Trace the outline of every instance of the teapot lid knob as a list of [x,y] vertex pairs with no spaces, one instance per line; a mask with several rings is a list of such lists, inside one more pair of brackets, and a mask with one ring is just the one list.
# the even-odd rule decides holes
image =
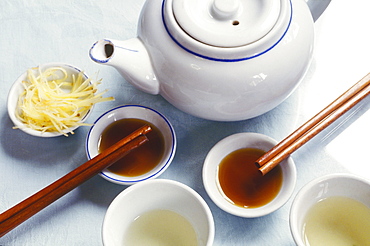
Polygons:
[[191,37],[203,43],[217,47],[238,47],[250,44],[260,39],[270,32],[274,27],[279,18],[281,7],[281,2],[277,0],[171,0],[167,0],[167,3],[172,2],[171,7],[173,14],[178,25]]
[[212,6],[213,16],[218,19],[222,20],[234,18],[238,12],[240,5],[240,0],[214,0]]

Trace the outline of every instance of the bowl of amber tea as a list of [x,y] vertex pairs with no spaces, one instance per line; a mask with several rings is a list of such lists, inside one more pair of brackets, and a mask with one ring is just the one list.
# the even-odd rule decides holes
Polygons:
[[290,198],[294,189],[296,181],[296,170],[295,165],[291,157],[287,158],[265,176],[262,175],[255,163],[257,159],[278,143],[277,141],[263,134],[246,132],[244,133],[238,133],[227,137],[218,142],[208,153],[204,162],[203,169],[203,183],[208,194],[214,203],[223,210],[234,215],[247,218],[260,217],[272,213],[284,205]]
[[102,238],[104,246],[114,246],[123,245],[127,246],[148,245],[165,245],[188,246],[210,246],[213,244],[215,229],[212,213],[204,199],[194,190],[188,186],[177,181],[162,179],[153,179],[144,181],[132,186],[128,187],[117,196],[112,202],[108,208],[103,222],[102,231]]
[[132,151],[115,163],[101,172],[100,176],[116,184],[131,185],[149,179],[155,178],[162,174],[168,167],[174,158],[177,143],[174,128],[167,118],[162,114],[156,110],[145,106],[137,105],[124,105],[113,108],[101,115],[94,123],[88,133],[85,144],[87,157],[91,159],[137,129],[145,125],[149,125],[152,129],[147,135],[149,141],[138,148]]
[[311,181],[302,188],[294,199],[290,211],[290,227],[293,238],[297,245],[301,246],[334,245],[370,245],[370,180],[364,178],[353,174],[345,173],[336,173],[323,176],[315,179]]

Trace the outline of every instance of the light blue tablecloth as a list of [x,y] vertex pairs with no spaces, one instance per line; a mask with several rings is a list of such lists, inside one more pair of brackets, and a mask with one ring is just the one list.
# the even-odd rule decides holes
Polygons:
[[[214,122],[195,118],[176,109],[159,96],[148,95],[133,88],[112,68],[96,64],[89,59],[88,50],[93,43],[102,38],[128,39],[136,36],[137,21],[144,0],[72,1],[32,1],[18,1],[2,0],[0,4],[0,115],[1,119],[0,140],[0,212],[4,211],[62,176],[86,161],[84,142],[89,127],[80,127],[73,136],[48,139],[32,137],[18,130],[13,130],[6,108],[7,94],[14,80],[28,68],[48,62],[66,62],[81,68],[92,77],[103,78],[100,90],[109,89],[107,96],[114,96],[116,101],[97,104],[88,122],[92,123],[103,112],[117,105],[126,104],[140,104],[152,107],[166,115],[173,124],[178,137],[178,150],[172,164],[160,178],[177,180],[188,185],[201,194],[210,207],[215,219],[216,232],[214,245],[294,245],[289,229],[289,211],[293,198],[302,186],[316,177],[335,172],[350,172],[370,178],[369,142],[370,136],[370,125],[369,98],[359,105],[306,145],[292,155],[297,165],[298,179],[293,196],[286,205],[273,214],[258,219],[243,219],[223,212],[209,199],[202,184],[201,173],[204,158],[211,147],[222,138],[237,132],[259,132],[281,140],[324,107],[370,71],[370,40],[368,11],[370,2],[362,0],[348,1],[334,0],[315,24],[316,30],[315,56],[307,76],[298,89],[283,103],[275,109],[254,119],[238,122]],[[33,217],[0,239],[0,245],[8,246],[29,245],[101,245],[101,226],[105,212],[110,203],[125,187],[113,184],[97,176],[93,178]]]

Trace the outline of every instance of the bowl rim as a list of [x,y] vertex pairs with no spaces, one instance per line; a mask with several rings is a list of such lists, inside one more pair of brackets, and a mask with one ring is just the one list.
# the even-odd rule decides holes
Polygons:
[[[340,172],[338,173],[332,173],[317,177],[313,179],[304,185],[297,193],[292,202],[289,214],[289,223],[290,231],[294,241],[298,245],[305,245],[302,239],[301,231],[299,231],[298,218],[298,212],[303,201],[303,198],[308,195],[309,191],[313,189],[314,187],[318,186],[324,182],[335,180],[350,180],[362,183],[370,187],[370,181],[364,177],[351,173]],[[306,212],[316,203],[324,198],[320,196],[315,198],[312,202],[305,211]],[[300,214],[303,219],[306,214]],[[325,197],[331,197],[334,195],[329,195]],[[358,199],[352,198],[356,200]]]
[[[169,166],[173,159],[175,155],[177,144],[176,134],[174,129],[170,121],[163,114],[156,110],[150,107],[137,104],[126,104],[117,106],[110,109],[105,112],[98,117],[88,131],[87,136],[85,142],[85,151],[88,159],[94,158],[90,152],[90,140],[96,125],[100,121],[109,114],[115,111],[120,110],[127,108],[135,108],[149,110],[159,116],[166,124],[170,133],[171,139],[171,148],[168,157],[165,162],[161,166],[161,168],[154,173],[149,172],[138,177],[142,178],[136,179],[126,179],[119,179],[108,175],[106,169],[99,173],[100,176],[107,180],[117,184],[126,185],[130,185],[138,183],[146,180],[155,178],[162,174]],[[123,178],[125,176],[120,176]]]
[[[12,122],[15,126],[19,127],[18,129],[30,135],[38,137],[56,137],[61,136],[65,133],[69,133],[75,130],[80,126],[73,127],[68,130],[63,130],[63,133],[57,132],[43,132],[26,127],[15,115],[15,111],[17,107],[17,103],[19,95],[19,91],[21,90],[22,86],[22,81],[26,78],[28,69],[20,75],[13,83],[8,93],[7,100],[7,107],[8,115]],[[74,70],[78,73],[82,72],[86,80],[89,78],[87,74],[79,68],[73,65],[61,62],[49,62],[51,63],[46,63],[35,66],[29,69],[37,68],[44,69],[52,67],[59,67],[66,68]],[[80,121],[81,123],[87,120],[87,119],[91,114],[94,104],[89,111],[82,117]]]
[[[287,203],[294,191],[297,177],[296,168],[293,158],[289,157],[283,161],[283,176],[285,171],[289,175],[289,179],[283,179],[283,185],[280,191],[272,201],[265,205],[255,208],[244,208],[233,205],[221,195],[217,187],[215,188],[216,179],[212,185],[207,180],[207,175],[209,175],[210,169],[209,159],[217,147],[229,141],[232,142],[241,140],[240,138],[246,139],[251,136],[254,138],[253,142],[258,141],[267,145],[271,148],[277,144],[277,141],[270,137],[261,133],[247,132],[240,132],[228,136],[216,143],[208,153],[204,162],[202,178],[203,176],[203,183],[207,193],[211,199],[218,207],[226,212],[240,217],[251,218],[261,217],[269,214],[277,210]],[[233,148],[227,153],[223,157],[238,149],[245,148],[249,148],[249,146]],[[213,165],[217,168],[222,158],[221,158],[218,163]],[[284,192],[283,190],[284,184],[285,186]]]
[[[112,201],[109,205],[104,216],[102,225],[101,230],[102,242],[106,237],[106,233],[108,229],[107,221],[117,209],[122,201],[126,199],[125,197],[138,190],[141,189],[141,190],[148,186],[157,185],[165,185],[168,187],[173,187],[181,190],[185,193],[190,194],[198,204],[207,219],[208,235],[207,242],[207,246],[211,246],[213,244],[215,233],[215,227],[214,218],[211,210],[207,203],[204,199],[199,193],[189,186],[179,181],[168,179],[151,179],[126,188],[126,189],[120,192]],[[149,211],[153,209],[149,209]]]

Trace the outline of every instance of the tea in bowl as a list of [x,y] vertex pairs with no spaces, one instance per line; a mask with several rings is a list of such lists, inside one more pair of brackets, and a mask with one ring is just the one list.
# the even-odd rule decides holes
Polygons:
[[333,245],[370,245],[370,180],[352,174],[340,173],[328,175],[314,179],[303,187],[298,193],[293,202],[290,214],[290,228],[294,240],[298,246]]
[[151,108],[139,105],[123,105],[112,109],[106,112],[98,118],[90,129],[86,139],[86,154],[89,159],[93,158],[101,152],[139,128],[145,125],[149,125],[152,129],[147,135],[149,141],[131,152],[109,167],[101,172],[100,176],[116,184],[131,185],[149,179],[156,178],[166,170],[174,158],[177,143],[174,129],[168,119],[159,112]]
[[208,194],[215,204],[223,210],[231,214],[242,217],[250,218],[263,216],[273,212],[278,209],[286,203],[290,197],[294,189],[296,180],[296,169],[292,158],[290,157],[283,161],[265,176],[262,175],[255,164],[256,160],[278,143],[268,136],[256,133],[239,133],[227,137],[218,142],[209,152],[204,162],[203,171],[203,183]]
[[158,245],[211,246],[214,239],[215,228],[212,214],[207,204],[199,194],[189,187],[179,182],[170,180],[160,179],[147,180],[127,188],[116,197],[110,205],[105,216],[102,228],[102,238],[104,246],[127,245]]

